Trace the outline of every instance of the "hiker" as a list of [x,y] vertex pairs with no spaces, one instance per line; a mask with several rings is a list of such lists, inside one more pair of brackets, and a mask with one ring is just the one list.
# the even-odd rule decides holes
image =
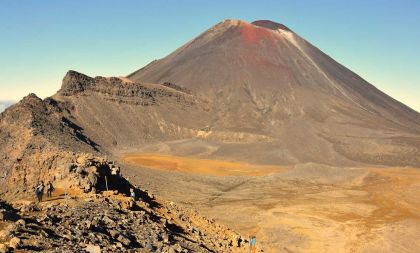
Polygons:
[[43,195],[44,191],[44,184],[42,180],[41,183],[38,184],[35,190],[36,196],[38,200],[38,202],[41,202],[42,200]]
[[35,194],[35,195],[39,203],[40,200],[39,195],[39,184],[38,182],[34,188]]
[[50,199],[52,197],[52,193],[54,190],[54,188],[51,182],[52,181],[48,181],[47,186],[47,195]]
[[250,237],[249,246],[249,253],[255,253],[256,251],[256,238],[257,237],[254,236]]
[[241,236],[237,235],[235,237],[236,247],[241,247],[241,244],[242,240]]
[[130,196],[132,199],[132,200],[136,201],[136,196],[135,192],[133,188],[130,188]]

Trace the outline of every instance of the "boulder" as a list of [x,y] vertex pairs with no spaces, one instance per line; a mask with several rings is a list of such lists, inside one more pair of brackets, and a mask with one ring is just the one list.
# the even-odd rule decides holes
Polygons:
[[174,247],[171,246],[171,248],[170,246],[167,252],[170,253],[177,253],[177,252]]
[[109,230],[109,235],[110,233],[111,237],[116,238],[119,236],[119,232],[116,230]]
[[131,240],[125,236],[124,236],[120,234],[117,238],[117,240],[123,244],[125,246],[129,246],[131,244]]
[[85,193],[86,192],[90,192],[92,190],[92,186],[90,182],[86,182],[88,183],[85,183],[83,187]]
[[8,251],[8,247],[4,244],[0,243],[0,253],[7,253]]
[[87,172],[90,173],[96,174],[98,172],[98,168],[95,166],[91,166],[87,168]]
[[115,246],[120,249],[125,249],[125,248],[122,244],[121,242],[117,242]]
[[10,247],[14,249],[18,249],[20,247],[21,243],[21,239],[17,237],[13,237],[9,242],[9,247]]
[[165,232],[164,234],[163,232],[162,239],[164,243],[169,243],[169,235]]
[[155,249],[154,248],[150,241],[149,240],[146,244],[146,247],[145,248],[151,252]]
[[98,175],[94,172],[90,172],[88,175],[88,179],[92,186],[92,187],[96,187],[98,183]]
[[6,215],[6,210],[4,209],[0,209],[0,221],[2,221],[6,220],[7,214]]
[[24,219],[20,219],[14,223],[16,224],[16,225],[21,227],[25,227],[26,225],[26,221]]
[[85,249],[87,252],[92,253],[101,253],[101,250],[100,246],[91,244],[88,244]]
[[5,241],[9,239],[11,235],[11,231],[7,229],[3,229],[5,230],[0,230],[0,241]]
[[87,158],[83,156],[79,156],[78,158],[77,156],[76,162],[79,164],[84,165],[86,162]]

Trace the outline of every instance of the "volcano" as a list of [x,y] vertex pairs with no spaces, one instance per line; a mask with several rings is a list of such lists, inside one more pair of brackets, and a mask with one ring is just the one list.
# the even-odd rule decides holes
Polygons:
[[347,163],[351,160],[366,163],[393,164],[418,164],[420,141],[420,114],[388,96],[348,69],[338,63],[285,26],[271,21],[262,20],[249,23],[238,20],[225,20],[206,31],[164,58],[153,62],[128,76],[132,80],[137,82],[174,83],[191,90],[209,104],[212,112],[206,129],[210,132],[224,132],[239,133],[243,135],[265,137],[256,139],[263,140],[268,148],[261,153],[261,141],[247,148],[259,153],[267,161],[292,163],[311,161],[333,163]]

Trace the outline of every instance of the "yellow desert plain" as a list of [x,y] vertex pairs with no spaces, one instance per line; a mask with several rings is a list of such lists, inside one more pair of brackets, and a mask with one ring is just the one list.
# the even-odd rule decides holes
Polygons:
[[[146,153],[130,153],[123,156],[126,162],[140,167],[153,169],[159,173],[175,173],[174,181],[160,188],[169,188],[160,192],[164,197],[191,204],[195,208],[229,226],[246,236],[256,235],[258,248],[268,252],[415,252],[419,252],[420,244],[420,170],[415,168],[377,168],[373,167],[355,168],[342,167],[338,168],[315,164],[305,164],[292,167],[270,166],[228,161],[177,156],[173,155]],[[182,184],[182,175],[189,175],[189,183],[192,176],[198,180],[201,176],[211,177],[212,182],[216,182],[213,189],[210,183],[203,186],[201,200],[193,198],[187,183]],[[174,188],[184,186],[183,190],[176,193]],[[226,188],[217,192],[221,184]]]

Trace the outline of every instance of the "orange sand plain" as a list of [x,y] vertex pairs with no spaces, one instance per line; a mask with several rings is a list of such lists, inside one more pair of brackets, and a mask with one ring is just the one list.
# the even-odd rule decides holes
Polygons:
[[257,165],[230,161],[218,160],[200,159],[176,156],[155,154],[152,153],[148,154],[142,154],[132,153],[130,154],[124,154],[123,158],[126,162],[150,168],[171,171],[182,172],[205,175],[220,176],[263,176],[271,173],[285,171],[286,167],[262,165]]

